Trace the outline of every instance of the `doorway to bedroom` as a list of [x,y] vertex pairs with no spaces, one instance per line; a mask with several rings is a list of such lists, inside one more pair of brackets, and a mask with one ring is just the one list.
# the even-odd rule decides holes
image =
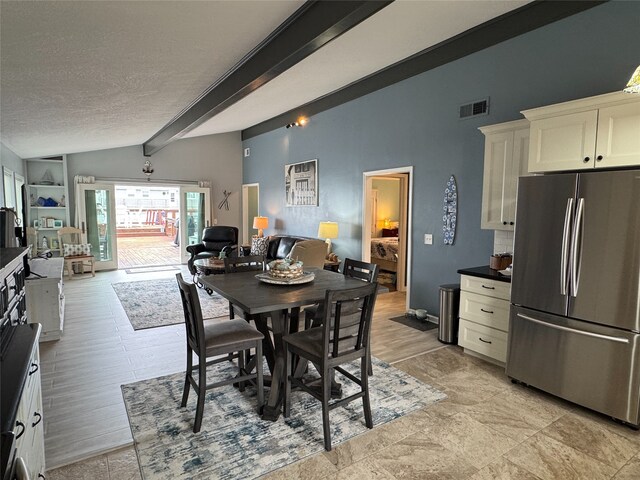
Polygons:
[[[364,199],[362,241],[362,259],[377,264],[380,268],[379,283],[392,291],[408,292],[410,279],[411,203],[412,167],[403,167],[399,168],[368,172],[363,173],[364,189]],[[407,305],[409,305],[409,299],[407,294]]]

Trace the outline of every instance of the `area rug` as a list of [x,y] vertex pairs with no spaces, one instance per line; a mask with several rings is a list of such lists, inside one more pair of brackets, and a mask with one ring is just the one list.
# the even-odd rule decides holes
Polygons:
[[426,331],[438,328],[438,324],[425,320],[421,320],[414,316],[408,315],[403,315],[395,317],[389,319],[392,321],[397,322],[416,329],[422,331]]
[[[121,303],[134,330],[138,330],[176,324],[184,323],[184,316],[182,304],[177,282],[175,279],[160,279],[156,280],[114,283],[112,285]],[[214,318],[229,315],[228,301],[216,294],[209,295],[202,289],[198,289],[203,318]]]
[[[192,389],[186,409],[179,407],[184,383],[184,374],[180,373],[121,386],[142,475],[145,480],[200,478],[224,479],[255,478],[311,455],[324,451],[321,409],[321,404],[309,395],[299,391],[292,391],[291,416],[285,420],[282,416],[276,422],[262,421],[256,412],[256,391],[250,386],[242,393],[230,386],[207,391],[202,430],[196,435],[192,431],[195,414],[196,397]],[[372,358],[375,375],[369,381],[374,429],[378,426],[446,398],[445,394],[380,360]],[[333,447],[368,430],[364,423],[362,402],[358,400],[330,412],[330,419]],[[236,367],[228,361],[209,368],[208,381],[236,373]],[[358,387],[337,373],[336,380],[343,384],[343,396],[355,393]],[[359,376],[359,363],[347,365],[347,370]]]

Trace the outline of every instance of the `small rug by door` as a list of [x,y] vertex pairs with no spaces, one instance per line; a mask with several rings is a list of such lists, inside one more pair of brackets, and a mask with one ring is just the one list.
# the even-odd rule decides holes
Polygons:
[[[184,323],[184,316],[182,304],[177,282],[175,279],[160,279],[154,280],[114,283],[112,285],[134,329],[137,330]],[[228,301],[216,294],[209,295],[202,289],[198,289],[202,312],[204,319],[224,316],[229,314]]]
[[[195,414],[196,396],[192,389],[186,409],[179,407],[184,383],[184,373],[179,373],[121,386],[143,479],[147,480],[192,478],[241,479],[255,478],[316,453],[324,451],[321,404],[308,394],[296,390],[292,392],[291,415],[287,420],[281,417],[276,422],[262,421],[256,412],[256,388],[249,387],[242,393],[230,386],[207,391],[202,430],[196,435],[192,431]],[[369,382],[374,428],[418,409],[435,403],[446,398],[445,394],[380,360],[373,358],[374,373]],[[364,424],[362,402],[358,400],[331,411],[330,418],[333,446],[337,445],[355,436],[369,431]],[[237,367],[229,362],[223,362],[209,368],[209,380],[235,374]],[[336,380],[343,384],[343,395],[348,396],[356,392],[358,387],[337,373]],[[359,363],[347,365],[347,370],[359,376]]]
[[438,328],[438,324],[432,322],[427,320],[421,320],[414,316],[408,315],[404,315],[395,317],[389,319],[392,321],[397,322],[416,329],[422,331],[426,331]]

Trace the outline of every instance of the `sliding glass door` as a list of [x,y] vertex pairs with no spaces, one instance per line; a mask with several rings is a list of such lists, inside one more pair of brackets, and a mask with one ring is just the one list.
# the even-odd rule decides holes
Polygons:
[[203,229],[210,226],[211,212],[211,203],[210,188],[183,186],[180,189],[180,208],[179,231],[181,258],[181,263],[186,264],[191,255],[186,251],[186,246],[196,244],[201,242]]
[[80,197],[78,202],[80,225],[87,242],[92,246],[91,250],[96,260],[96,270],[118,269],[116,234],[115,203],[115,185],[97,184],[81,184],[80,189]]

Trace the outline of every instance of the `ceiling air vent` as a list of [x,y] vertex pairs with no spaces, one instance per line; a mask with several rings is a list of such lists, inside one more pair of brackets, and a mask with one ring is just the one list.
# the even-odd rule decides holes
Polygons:
[[485,99],[481,100],[470,103],[460,106],[459,111],[459,118],[464,119],[488,114],[489,97]]

